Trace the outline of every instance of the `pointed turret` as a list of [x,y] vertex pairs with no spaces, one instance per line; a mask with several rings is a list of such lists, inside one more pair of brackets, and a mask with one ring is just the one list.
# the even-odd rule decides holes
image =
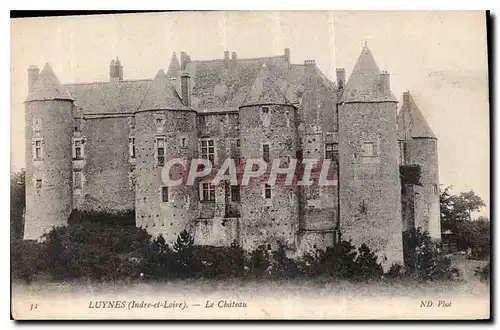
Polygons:
[[274,81],[275,79],[272,75],[268,68],[263,64],[254,81],[245,99],[240,107],[256,105],[278,104],[285,105],[290,105],[290,103]]
[[176,110],[189,109],[182,102],[180,97],[167,76],[164,71],[160,69],[154,79],[138,110]]
[[403,103],[397,119],[398,129],[398,135],[399,139],[418,138],[424,138],[437,139],[435,135],[425,119],[422,113],[414,101],[409,91],[403,94]]
[[38,78],[34,84],[25,102],[33,101],[54,100],[74,100],[69,93],[61,84],[51,67],[47,62],[41,72]]
[[177,77],[178,72],[181,68],[180,64],[175,52],[173,52],[166,74],[168,78]]
[[390,90],[389,79],[389,74],[385,71],[381,73],[379,68],[368,46],[365,44],[346,85],[343,95],[343,102],[396,102],[396,99]]

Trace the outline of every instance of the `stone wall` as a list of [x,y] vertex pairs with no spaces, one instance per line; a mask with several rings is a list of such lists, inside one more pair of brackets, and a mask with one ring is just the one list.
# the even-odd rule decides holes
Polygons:
[[[165,139],[165,162],[174,158],[183,158],[189,163],[191,159],[197,156],[196,113],[192,111],[182,111],[167,110],[163,111],[145,111],[136,113],[135,125],[136,151],[137,155],[135,173],[136,183],[135,188],[136,198],[135,202],[136,212],[136,225],[144,228],[153,235],[162,234],[168,243],[173,243],[181,231],[186,229],[192,232],[198,209],[198,191],[196,186],[188,186],[184,184],[168,188],[168,202],[162,202],[162,189],[164,185],[161,180],[161,174],[163,167],[157,165],[156,152],[156,138],[160,137]],[[177,166],[172,168],[170,175],[173,180],[185,176],[190,167],[182,168]],[[159,117],[162,121],[159,125],[157,121]],[[182,138],[184,138],[185,146],[182,146]]]
[[[339,142],[340,160],[340,227],[343,239],[351,239],[353,244],[358,246],[365,242],[371,249],[376,250],[388,267],[393,262],[402,262],[402,230],[401,207],[401,194],[398,163],[397,161],[398,149],[396,133],[396,102],[387,102],[385,103],[352,103],[341,105],[339,109],[339,135],[342,137]],[[374,157],[363,157],[364,142],[373,142]]]
[[133,210],[134,206],[134,188],[130,181],[130,174],[133,167],[130,161],[129,148],[129,138],[130,132],[129,117],[110,117],[88,118],[83,121],[82,130],[82,136],[84,140],[84,158],[82,192],[78,192],[82,199],[77,203],[84,210],[119,211]]
[[413,138],[407,140],[406,155],[406,160],[408,164],[416,164],[421,166],[421,177],[420,179],[422,186],[417,188],[417,193],[415,197],[415,228],[420,227],[428,231],[432,238],[436,239],[440,239],[441,235],[440,224],[439,187],[439,175],[437,145],[437,140],[428,138]]
[[[53,100],[49,101],[34,101],[26,103],[25,120],[26,182],[26,207],[24,239],[39,239],[41,235],[55,226],[65,225],[72,208],[72,158],[71,139],[73,130],[72,101],[64,100]],[[34,138],[43,138],[43,160],[34,160]],[[41,180],[41,187],[37,187],[37,180]]]
[[[263,176],[257,179],[251,179],[247,186],[243,186],[241,191],[242,207],[241,239],[243,248],[251,250],[262,244],[276,249],[278,242],[295,247],[298,229],[298,196],[295,185],[286,186],[284,180],[278,178],[275,185],[271,187],[271,199],[265,199],[265,185],[268,176]],[[267,116],[259,106],[244,107],[240,109],[240,128],[241,150],[242,156],[245,160],[255,158],[262,158],[262,144],[269,143],[269,170],[274,159],[280,159],[283,167],[287,167],[286,162],[290,159],[295,158],[298,145],[297,132],[294,119],[296,115],[295,108],[291,106],[270,105]]]

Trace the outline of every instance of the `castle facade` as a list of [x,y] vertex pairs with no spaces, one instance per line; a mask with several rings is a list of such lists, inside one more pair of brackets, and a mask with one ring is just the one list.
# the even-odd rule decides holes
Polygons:
[[[162,234],[168,242],[173,242],[182,230],[187,229],[193,234],[197,244],[225,246],[237,241],[245,250],[264,245],[272,249],[280,242],[300,251],[331,246],[338,239],[350,239],[355,246],[365,243],[391,262],[403,260],[402,231],[415,227],[427,229],[433,238],[440,238],[437,140],[409,93],[403,94],[403,102],[398,115],[398,102],[391,91],[389,74],[379,69],[369,49],[365,44],[348,80],[344,69],[336,69],[337,81],[331,82],[312,61],[296,64],[291,63],[289,48],[281,56],[241,59],[234,53],[225,52],[222,59],[199,61],[182,52],[180,62],[174,52],[167,71],[159,70],[154,79],[125,80],[120,59],[112,60],[109,69],[109,81],[75,84],[61,84],[48,63],[41,71],[35,66],[29,67],[29,94],[26,100],[26,202],[25,239],[37,239],[52,226],[65,225],[72,210],[103,211],[135,211],[136,224],[154,235]],[[335,169],[337,184],[330,186],[289,186],[280,181],[271,186],[261,178],[248,185],[231,185],[228,181],[215,185],[203,178],[192,185],[164,186],[161,179],[162,167],[172,158],[188,159],[205,158],[219,167],[228,157],[243,165],[247,159],[260,158],[269,163],[276,159],[319,160],[330,159]],[[419,183],[401,182],[401,167],[416,164],[421,170]],[[182,176],[188,169],[174,168],[172,175]]]

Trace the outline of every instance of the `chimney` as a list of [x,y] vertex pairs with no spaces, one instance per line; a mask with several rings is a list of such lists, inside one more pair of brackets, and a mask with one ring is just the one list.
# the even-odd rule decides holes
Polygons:
[[381,92],[390,92],[390,76],[388,72],[386,71],[382,71],[380,75],[380,79],[379,86]]
[[229,67],[229,51],[224,51],[224,66],[227,70]]
[[181,70],[185,70],[187,64],[190,60],[190,58],[187,54],[186,52],[182,51],[181,54]]
[[38,66],[34,65],[30,65],[28,69],[28,83],[29,91],[31,91],[35,83],[38,79],[40,70],[39,70]]
[[406,92],[404,92],[403,95],[403,104],[408,104],[410,101],[410,92],[408,91]]
[[290,48],[285,48],[284,50],[285,60],[287,64],[290,64]]
[[345,69],[343,68],[338,68],[336,69],[336,73],[337,85],[339,90],[344,88],[345,84]]
[[109,66],[109,76],[110,80],[112,80],[117,76],[116,71],[115,61],[116,60],[112,59]]
[[188,72],[183,72],[181,75],[181,93],[182,99],[184,104],[189,107],[191,105],[190,94],[190,84],[189,86],[190,81],[190,77]]
[[120,61],[118,57],[117,56],[115,63],[117,72],[117,76],[118,80],[123,80],[123,66],[122,66]]
[[109,73],[110,77],[110,81],[115,80],[123,80],[123,67],[118,57],[117,56],[116,60],[112,59],[110,65]]
[[233,62],[235,60],[237,60],[237,53],[236,52],[232,52],[232,58]]

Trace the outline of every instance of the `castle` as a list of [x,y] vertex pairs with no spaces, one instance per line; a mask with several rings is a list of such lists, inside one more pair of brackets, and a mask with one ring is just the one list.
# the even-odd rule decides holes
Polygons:
[[[182,51],[180,60],[173,54],[167,71],[159,70],[154,79],[125,80],[120,59],[112,60],[109,67],[109,82],[61,84],[48,63],[41,71],[35,66],[29,67],[29,94],[25,102],[26,148],[26,194],[25,239],[37,239],[54,225],[64,225],[73,209],[122,211],[135,210],[136,224],[154,235],[162,234],[168,242],[173,242],[182,230],[189,229],[198,244],[226,246],[236,241],[245,249],[252,249],[261,244],[273,249],[280,241],[299,251],[330,246],[341,237],[358,246],[364,242],[391,262],[403,260],[402,232],[413,227],[423,227],[436,239],[440,238],[437,140],[409,93],[404,93],[402,105],[398,114],[398,102],[391,91],[389,74],[379,69],[369,48],[365,45],[348,80],[344,69],[336,69],[336,82],[330,81],[311,60],[292,65],[288,47],[281,56],[239,59],[236,53],[225,52],[222,59],[197,61]],[[289,187],[279,182],[272,187],[260,181],[248,186],[231,185],[225,181],[216,186],[202,180],[191,186],[164,187],[160,179],[162,166],[171,158],[193,159],[198,157],[208,159],[217,166],[228,156],[243,163],[248,158],[262,158],[270,161],[284,157],[300,159],[332,159],[337,170],[338,185],[319,188],[315,185]],[[405,183],[400,180],[400,168],[407,165],[418,165],[421,170],[419,183]]]

